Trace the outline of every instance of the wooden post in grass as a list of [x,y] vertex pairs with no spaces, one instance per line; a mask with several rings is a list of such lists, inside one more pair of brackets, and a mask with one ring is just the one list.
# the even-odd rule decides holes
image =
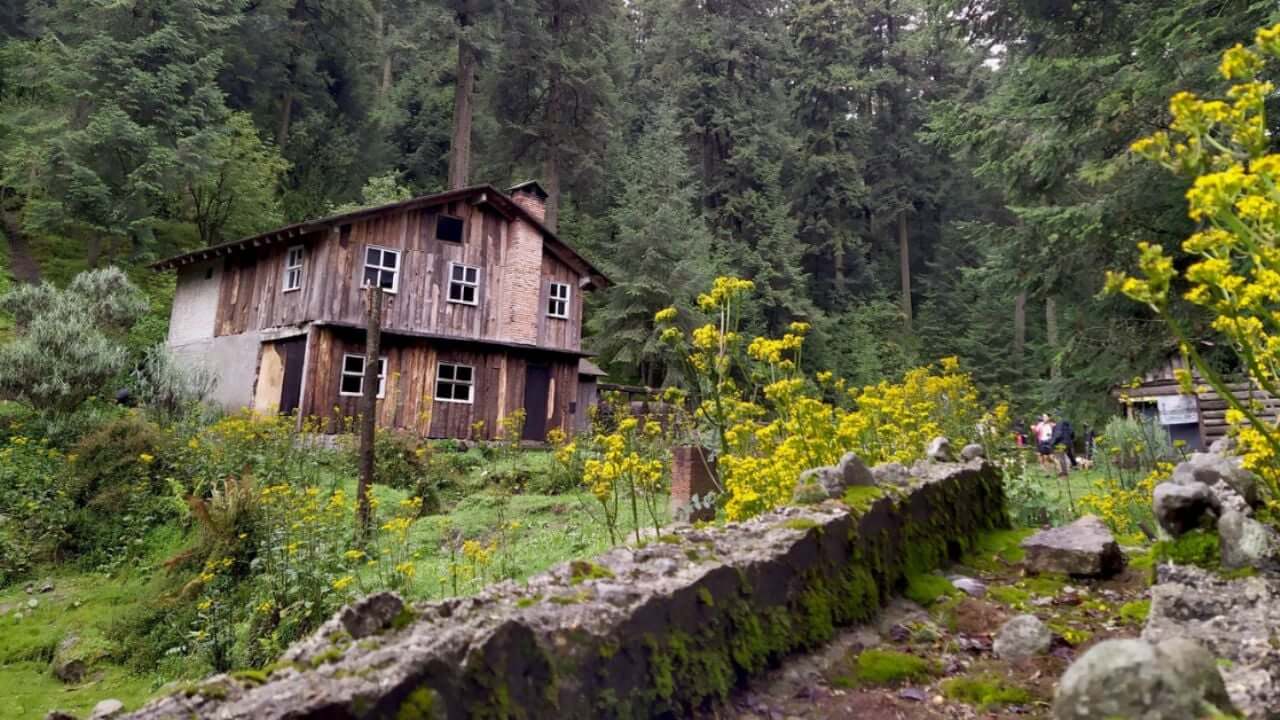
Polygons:
[[365,289],[366,295],[366,344],[360,408],[359,471],[357,498],[357,534],[362,545],[368,538],[371,530],[372,516],[369,494],[374,472],[374,445],[377,407],[376,402],[379,388],[380,348],[383,296],[383,290],[375,285],[367,285]]

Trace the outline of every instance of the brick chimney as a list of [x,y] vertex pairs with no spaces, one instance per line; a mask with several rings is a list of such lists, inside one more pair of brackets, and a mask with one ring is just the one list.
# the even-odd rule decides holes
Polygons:
[[521,183],[509,188],[508,193],[514,202],[526,211],[539,222],[545,222],[546,202],[548,195],[537,182],[532,180]]

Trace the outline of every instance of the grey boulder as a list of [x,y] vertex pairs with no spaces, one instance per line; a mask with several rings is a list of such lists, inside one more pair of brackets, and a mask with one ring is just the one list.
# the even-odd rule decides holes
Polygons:
[[1052,642],[1052,633],[1045,624],[1034,615],[1024,614],[1010,619],[1000,629],[993,642],[993,650],[998,657],[1009,660],[1016,660],[1043,654],[1048,651]]
[[1157,485],[1153,493],[1153,509],[1155,517],[1161,527],[1173,537],[1178,537],[1193,529],[1199,528],[1209,514],[1209,520],[1215,519],[1221,510],[1221,505],[1207,486],[1199,483],[1181,484],[1170,482],[1164,482]]
[[1022,541],[1021,546],[1026,552],[1025,567],[1035,572],[1061,573],[1079,576],[1100,577],[1113,575],[1123,569],[1125,561],[1118,544],[1107,526],[1097,516],[1087,515],[1068,525],[1039,532]]
[[1213,655],[1193,641],[1177,638],[1154,645],[1137,639],[1112,639],[1101,642],[1091,648],[1070,666],[1059,682],[1053,705],[1054,720],[1089,720],[1114,717],[1132,720],[1182,720],[1203,716],[1206,703],[1225,713],[1235,713]]
[[939,436],[930,441],[926,447],[926,457],[930,460],[937,462],[954,462],[955,458],[950,441],[945,437]]
[[1185,485],[1197,483],[1212,487],[1221,483],[1236,493],[1250,506],[1256,506],[1260,501],[1258,479],[1253,473],[1243,468],[1241,457],[1229,457],[1212,453],[1193,453],[1187,460],[1177,465],[1172,474],[1172,482]]
[[1218,519],[1217,526],[1220,543],[1221,563],[1228,568],[1239,568],[1250,567],[1272,569],[1280,569],[1280,536],[1271,528],[1256,520],[1236,511],[1227,511]]
[[859,486],[874,486],[876,481],[871,471],[855,453],[849,452],[844,454],[835,466],[825,466],[806,470],[800,474],[793,496],[793,501],[799,504],[810,504],[830,498],[841,498],[848,487]]

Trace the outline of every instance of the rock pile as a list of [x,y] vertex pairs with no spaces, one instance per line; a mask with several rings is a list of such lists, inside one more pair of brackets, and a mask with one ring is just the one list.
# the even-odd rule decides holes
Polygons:
[[1261,502],[1257,476],[1242,467],[1241,458],[1211,453],[1194,453],[1185,461],[1176,466],[1169,481],[1158,484],[1153,493],[1153,510],[1159,526],[1175,540],[1194,530],[1205,530],[1218,535],[1222,565],[1228,568],[1259,567],[1280,568],[1280,536],[1272,529],[1253,518],[1254,510]]

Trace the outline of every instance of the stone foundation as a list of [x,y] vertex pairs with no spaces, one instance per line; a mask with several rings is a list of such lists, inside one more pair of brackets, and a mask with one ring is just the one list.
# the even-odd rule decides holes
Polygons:
[[920,464],[906,489],[886,488],[862,513],[836,501],[802,508],[786,508],[746,521],[708,530],[676,525],[647,547],[618,547],[593,560],[566,563],[523,584],[504,582],[471,597],[404,607],[391,595],[375,596],[344,610],[312,637],[295,646],[269,674],[218,675],[127,716],[139,720],[206,718],[400,718],[644,718],[686,715],[691,708],[714,704],[747,679],[790,653],[821,645],[841,626],[866,621],[916,573],[928,571],[956,558],[984,530],[1007,526],[1002,488],[996,469],[979,459],[963,464]]

